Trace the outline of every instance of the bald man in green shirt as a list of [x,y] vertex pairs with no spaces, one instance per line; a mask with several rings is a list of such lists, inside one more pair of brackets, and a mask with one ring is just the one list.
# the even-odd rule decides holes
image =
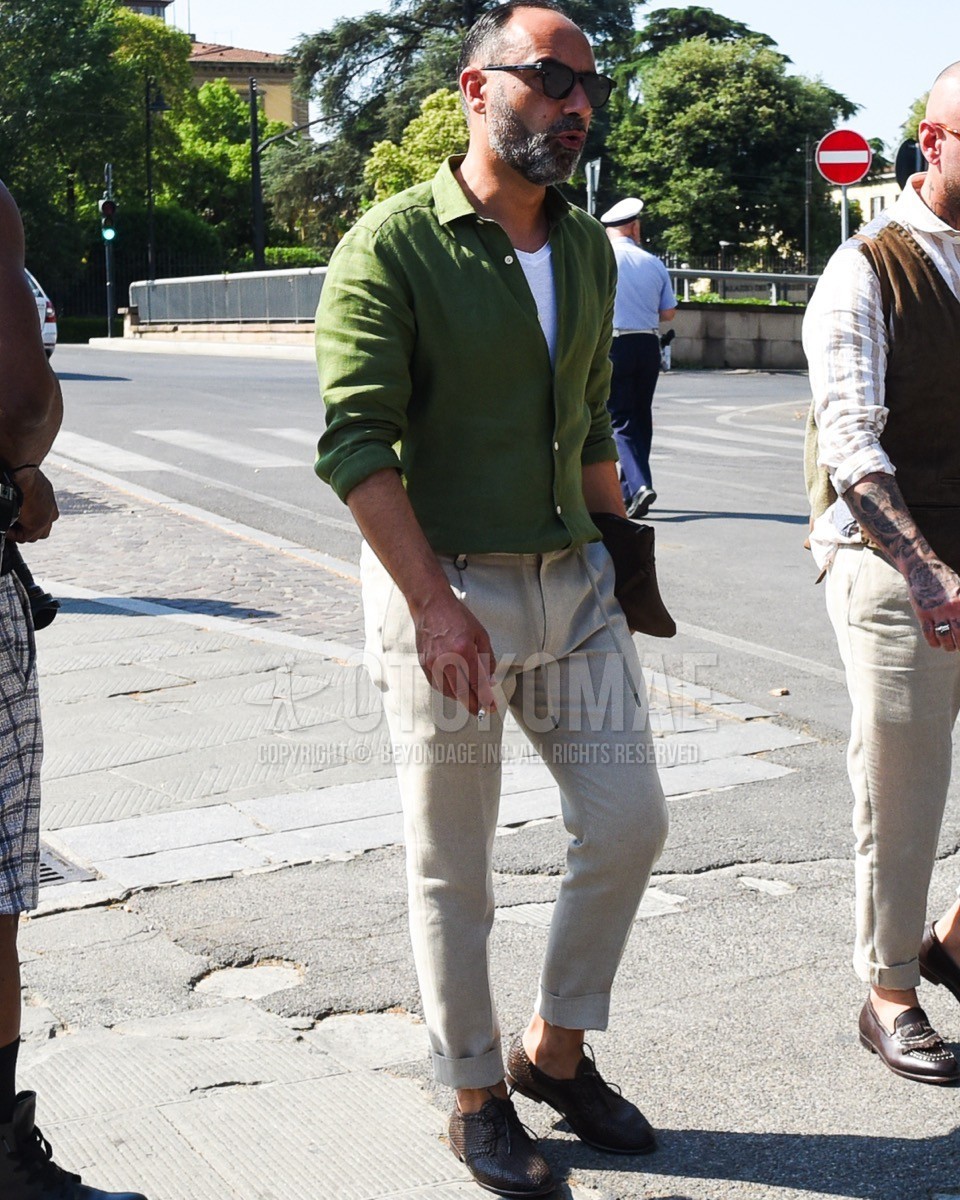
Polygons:
[[[553,5],[536,0],[492,9],[467,33],[458,77],[469,130],[468,152],[442,165],[435,178],[373,207],[345,237],[330,263],[317,316],[317,354],[328,425],[319,443],[317,471],[348,504],[365,539],[361,562],[366,631],[393,743],[404,813],[412,939],[436,1077],[457,1091],[450,1126],[451,1147],[482,1187],[513,1197],[545,1195],[556,1187],[549,1166],[520,1123],[506,1087],[553,1106],[586,1143],[611,1153],[642,1154],[656,1148],[652,1128],[637,1108],[605,1083],[582,1045],[586,1028],[606,1028],[613,978],[667,828],[638,656],[613,592],[614,570],[589,513],[624,513],[607,402],[616,268],[602,226],[566,201],[554,187],[575,171],[592,117],[611,91],[582,32]],[[557,779],[570,842],[533,1016],[504,1063],[489,977],[487,945],[492,921],[491,858],[500,795],[503,718],[509,710]]]

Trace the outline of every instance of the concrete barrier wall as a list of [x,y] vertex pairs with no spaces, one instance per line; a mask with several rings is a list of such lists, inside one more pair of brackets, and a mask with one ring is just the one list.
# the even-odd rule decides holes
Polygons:
[[[806,368],[801,342],[802,308],[773,308],[755,309],[719,304],[681,304],[673,324],[677,335],[672,345],[672,362],[675,367],[727,369],[796,370]],[[313,346],[313,323],[253,322],[170,323],[139,324],[137,309],[131,308],[125,314],[124,337],[145,339],[301,346]]]
[[719,304],[681,304],[673,323],[677,336],[672,345],[672,362],[676,367],[784,370],[806,369],[806,362],[801,345],[802,308],[773,307],[757,309]]

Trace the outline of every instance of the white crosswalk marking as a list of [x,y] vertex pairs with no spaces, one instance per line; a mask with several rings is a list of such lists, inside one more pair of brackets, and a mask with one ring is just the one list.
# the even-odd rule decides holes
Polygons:
[[736,459],[768,457],[789,457],[772,451],[757,450],[741,445],[714,445],[696,441],[691,438],[669,437],[655,428],[653,442],[654,448],[679,450],[688,454],[704,454]]
[[54,445],[54,451],[91,466],[112,472],[126,473],[163,471],[169,468],[160,460],[151,458],[66,430],[60,430]]
[[291,442],[314,451],[322,429],[309,430],[298,428],[286,427],[284,428],[255,428],[253,432],[270,436]]
[[256,468],[281,468],[298,467],[308,470],[310,465],[309,459],[295,459],[264,450],[189,430],[165,430],[147,429],[135,431],[138,435],[239,465]]
[[730,432],[714,429],[670,425],[661,427],[665,432],[688,434],[694,437],[705,437],[710,439],[754,445],[760,445],[778,449],[796,450],[796,445],[786,441],[744,431]]

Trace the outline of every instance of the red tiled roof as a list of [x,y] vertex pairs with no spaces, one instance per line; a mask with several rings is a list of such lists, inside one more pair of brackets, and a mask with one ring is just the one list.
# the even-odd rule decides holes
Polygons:
[[256,50],[251,50],[213,43],[194,42],[190,56],[190,62],[275,63],[285,63],[288,56]]

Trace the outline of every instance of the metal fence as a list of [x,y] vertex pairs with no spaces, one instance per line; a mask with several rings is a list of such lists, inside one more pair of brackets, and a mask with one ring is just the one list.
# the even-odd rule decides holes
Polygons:
[[281,322],[308,323],[313,321],[326,272],[325,266],[277,271],[214,275],[133,282],[130,287],[130,306],[136,307],[140,324],[240,322],[245,323]]
[[[130,305],[137,307],[139,324],[264,323],[312,323],[327,269],[323,267],[201,276],[134,282],[130,287]],[[669,268],[677,298],[695,302],[704,291],[724,299],[751,299],[776,304],[782,300],[805,304],[819,276],[813,275]]]
[[767,272],[706,270],[667,267],[678,299],[685,301],[696,301],[705,293],[725,299],[759,300],[774,305],[782,301],[805,304],[818,280],[819,275],[790,274]]

